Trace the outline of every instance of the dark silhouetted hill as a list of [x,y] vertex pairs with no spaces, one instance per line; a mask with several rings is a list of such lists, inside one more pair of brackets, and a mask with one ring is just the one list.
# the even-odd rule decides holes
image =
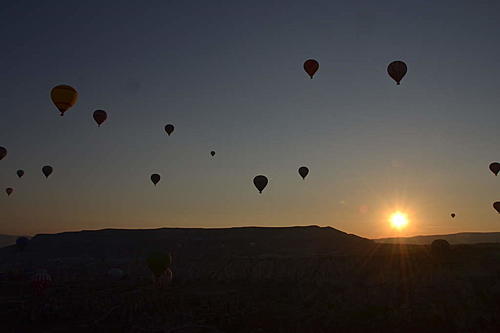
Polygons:
[[0,234],[0,248],[3,247],[15,244],[16,240],[19,236],[10,235],[6,235]]
[[466,244],[489,243],[500,243],[500,232],[487,232],[483,233],[479,232],[468,232],[464,233],[460,233],[441,235],[436,235],[416,236],[412,237],[390,238],[375,239],[374,241],[378,243],[403,244],[407,244],[424,245],[431,244],[434,240],[439,239],[443,239],[447,241],[451,244]]

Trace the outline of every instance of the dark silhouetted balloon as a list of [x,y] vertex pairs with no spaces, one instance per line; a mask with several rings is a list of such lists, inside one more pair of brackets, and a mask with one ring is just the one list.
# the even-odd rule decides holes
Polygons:
[[7,149],[3,147],[0,146],[0,160],[2,160],[5,156],[6,158],[7,153]]
[[103,110],[95,110],[93,114],[93,118],[98,125],[99,128],[100,126],[100,125],[106,121],[107,117],[107,113]]
[[169,137],[173,132],[174,130],[174,126],[172,124],[168,124],[165,126],[165,130]]
[[268,184],[268,180],[266,176],[262,175],[257,175],[259,176],[254,177],[253,182],[256,188],[258,189],[259,193],[263,193],[262,192],[267,185]]
[[68,85],[58,85],[52,89],[51,94],[51,98],[56,107],[58,108],[61,113],[62,117],[66,111],[73,106],[74,106],[78,98],[78,92],[72,87]]
[[215,154],[215,151],[211,151],[210,154],[212,157],[215,156],[216,152]]
[[167,254],[159,252],[155,252],[151,254],[150,254],[147,259],[147,264],[149,268],[156,278],[159,278],[166,269],[170,266],[172,261],[171,256],[170,254]]
[[159,174],[152,174],[150,178],[151,178],[151,180],[156,187],[156,184],[160,181],[161,177]]
[[500,163],[496,162],[494,162],[489,165],[489,169],[495,174],[496,177],[500,171]]
[[309,169],[307,167],[303,166],[299,168],[298,171],[300,175],[304,180],[305,178],[308,174],[309,173]]
[[25,249],[29,242],[29,239],[26,237],[20,237],[16,239],[16,246],[19,251],[23,251]]
[[455,213],[451,213],[451,217],[454,218],[455,218],[456,214]]
[[53,168],[52,167],[47,165],[47,166],[42,167],[42,172],[45,176],[47,178],[52,174],[53,170]]
[[33,288],[37,294],[42,294],[50,285],[52,281],[52,279],[50,275],[46,270],[43,269],[38,271],[33,275],[32,280],[32,284]]
[[391,62],[388,66],[387,71],[391,78],[395,80],[398,86],[400,82],[403,78],[407,72],[407,67],[405,63],[401,61],[393,61],[395,62]]
[[500,213],[500,202],[495,202],[493,205],[494,209],[499,213]]
[[7,190],[5,190],[8,196],[10,196],[13,192],[13,188],[9,188],[11,187],[7,188],[5,189]]
[[319,63],[315,60],[313,59],[309,59],[305,61],[303,67],[306,72],[310,77],[312,79],[314,75],[317,71],[319,68]]
[[434,256],[441,257],[448,255],[450,252],[450,246],[449,242],[443,239],[435,239],[431,244],[431,252]]
[[22,170],[17,170],[16,173],[19,178],[23,177],[23,176],[25,172]]

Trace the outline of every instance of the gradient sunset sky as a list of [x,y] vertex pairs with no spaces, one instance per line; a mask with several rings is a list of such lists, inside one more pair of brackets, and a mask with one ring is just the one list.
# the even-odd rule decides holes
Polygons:
[[[0,234],[30,234],[108,228],[200,227],[322,225],[371,238],[400,235],[451,233],[463,231],[500,231],[500,218],[491,205],[500,199],[500,179],[487,170],[490,162],[500,159],[500,1],[260,1],[3,1],[0,10],[0,76],[0,143],[9,153],[0,163]],[[68,84],[79,90],[79,102],[61,118],[49,97],[51,88],[59,84]],[[408,73],[399,87],[386,73],[388,63],[400,59],[408,64]],[[388,216],[397,209],[408,213],[411,226],[398,233],[389,227]],[[320,61],[320,68],[312,81],[302,69],[303,62],[311,57]],[[252,177],[264,173],[271,182],[260,196],[254,187]],[[98,129],[91,116],[96,108],[108,111],[108,121]],[[303,165],[310,167],[310,175],[303,182],[296,170]],[[47,180],[41,173],[42,165],[52,164],[54,172]],[[162,181],[154,188],[149,178],[151,173],[161,173]],[[176,131],[168,138],[162,127],[173,122]],[[18,180],[15,170],[24,168],[26,175]],[[10,197],[5,194],[6,186],[16,189]]]

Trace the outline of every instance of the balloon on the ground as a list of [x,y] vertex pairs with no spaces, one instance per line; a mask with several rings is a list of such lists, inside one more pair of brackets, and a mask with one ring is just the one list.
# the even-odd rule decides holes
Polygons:
[[0,146],[0,160],[2,160],[5,156],[6,158],[7,153],[7,149],[4,147]]
[[407,66],[404,62],[400,61],[393,61],[388,65],[387,70],[388,73],[392,79],[396,81],[396,82],[398,86],[405,75],[406,75],[407,71]]
[[17,170],[16,173],[19,178],[23,177],[24,173],[25,173],[24,171],[20,169],[21,170]]
[[160,252],[154,252],[149,255],[146,261],[148,266],[148,267],[157,279],[160,277],[171,264],[172,260],[170,254],[168,254]]
[[34,275],[32,279],[32,285],[36,293],[40,294],[44,292],[50,285],[52,281],[52,279],[50,275],[46,270],[42,269],[43,270],[38,270]]
[[309,173],[309,169],[307,167],[303,166],[298,169],[298,171],[300,176],[304,179],[305,179],[305,178],[308,174]]
[[13,188],[7,187],[9,188],[5,188],[7,189],[5,190],[8,196],[10,196],[13,192]]
[[68,85],[58,85],[51,90],[51,98],[53,102],[58,109],[61,113],[62,117],[66,111],[73,106],[74,106],[78,98],[78,92],[72,87]]
[[313,59],[309,59],[305,61],[303,67],[306,72],[310,77],[312,79],[314,75],[317,71],[319,68],[319,62]]
[[43,166],[42,168],[42,172],[45,176],[47,178],[52,174],[53,170],[53,168],[51,166],[47,165],[48,166]]
[[165,126],[165,130],[168,136],[169,136],[173,133],[174,129],[174,125],[170,124],[168,124]]
[[150,178],[151,178],[151,180],[155,186],[156,186],[159,181],[160,181],[161,177],[159,174],[152,174]]
[[496,177],[500,171],[500,163],[496,162],[492,162],[489,166],[490,171],[495,174]]
[[259,175],[254,177],[253,182],[256,188],[258,189],[259,193],[263,193],[262,192],[267,185],[268,184],[268,180],[266,176],[262,175]]
[[100,125],[106,121],[107,117],[107,113],[103,110],[95,110],[93,114],[93,118],[98,125],[99,128],[100,126]]

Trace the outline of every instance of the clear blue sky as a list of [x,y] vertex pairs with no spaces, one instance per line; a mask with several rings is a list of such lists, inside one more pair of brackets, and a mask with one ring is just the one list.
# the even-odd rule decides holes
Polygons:
[[[15,187],[14,195],[0,195],[0,233],[18,234],[104,228],[146,228],[176,226],[221,227],[247,225],[277,226],[319,224],[368,237],[394,236],[386,220],[392,211],[401,210],[409,215],[411,224],[401,235],[500,230],[500,218],[490,205],[500,199],[500,180],[488,172],[488,163],[500,159],[499,139],[500,103],[500,3],[496,1],[153,1],[3,1],[0,10],[0,92],[0,143],[10,154],[0,162],[0,188]],[[48,96],[52,87],[63,82],[79,90],[79,102],[61,118]],[[395,59],[408,63],[408,73],[399,87],[387,75],[386,66]],[[312,81],[301,68],[308,57],[320,61],[320,69]],[[252,178],[258,174],[268,175],[270,183],[261,196],[252,185]],[[106,109],[110,118],[98,129],[90,116],[95,109]],[[45,163],[54,166],[54,173],[47,181],[39,171]],[[312,170],[305,182],[301,180],[296,170],[303,164]],[[162,129],[167,122],[177,126],[173,136],[167,137]],[[162,179],[156,188],[149,182],[150,173],[161,173]],[[15,174],[17,168],[27,171],[21,180]],[[213,160],[208,153],[213,149],[218,153]]]

